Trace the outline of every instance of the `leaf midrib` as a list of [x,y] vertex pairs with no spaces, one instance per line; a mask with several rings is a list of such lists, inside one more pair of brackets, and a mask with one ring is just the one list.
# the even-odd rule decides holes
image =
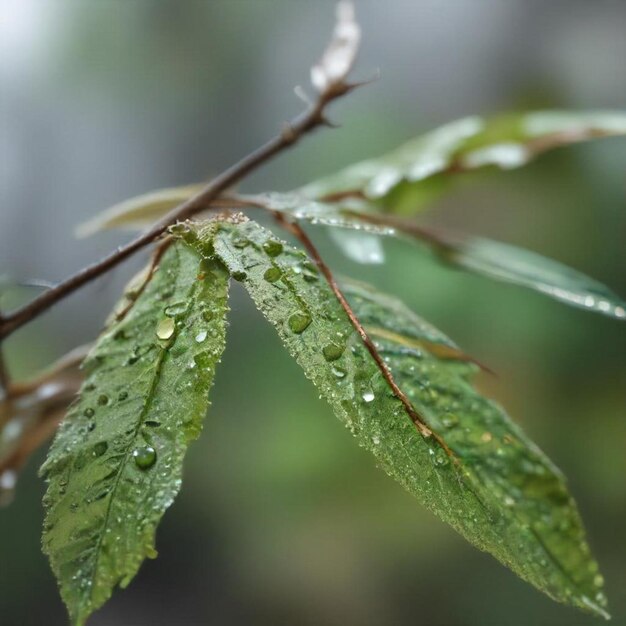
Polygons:
[[[89,594],[89,601],[93,600],[93,596],[97,574],[101,549],[105,534],[105,530],[108,526],[111,512],[115,498],[115,494],[129,458],[131,450],[141,427],[152,404],[157,387],[160,380],[160,376],[163,364],[171,346],[172,346],[179,334],[178,328],[176,328],[172,337],[165,346],[160,346],[160,351],[154,371],[154,376],[139,419],[137,425],[124,454],[124,459],[120,464],[119,469],[112,488],[110,497],[105,514],[99,539],[94,552],[95,559],[90,579]],[[195,281],[187,294],[188,306],[183,315],[182,319],[186,320],[190,310],[193,296],[197,286]],[[180,269],[180,257],[177,251],[177,273]]]

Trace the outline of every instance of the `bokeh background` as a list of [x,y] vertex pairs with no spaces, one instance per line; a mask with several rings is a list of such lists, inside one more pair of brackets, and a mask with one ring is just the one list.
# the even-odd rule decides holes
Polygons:
[[[278,339],[235,285],[227,352],[220,368],[202,438],[189,450],[183,491],[158,532],[159,560],[145,564],[135,582],[92,618],[93,626],[292,624],[475,626],[505,625],[588,626],[596,619],[556,604],[465,543],[376,468],[373,459],[359,449],[278,344]],[[0,0],[0,271],[15,280],[59,280],[127,239],[125,233],[107,233],[88,240],[74,240],[73,226],[114,202],[150,189],[207,179],[270,136],[301,107],[292,87],[308,83],[308,69],[327,41],[333,20],[333,3],[289,0],[226,1],[102,0],[98,2]],[[320,132],[246,181],[244,190],[289,189],[354,161],[380,153],[433,126],[468,114],[530,108],[623,108],[626,86],[626,3],[546,0],[374,0],[357,2],[365,39],[357,73],[367,79],[380,69],[380,79],[339,104],[332,112],[342,129]],[[605,577],[615,625],[626,625],[626,505],[625,336],[622,323],[563,306],[530,292],[438,267],[426,251],[386,241],[387,263],[361,267],[339,256],[323,230],[311,231],[336,270],[373,282],[398,295],[500,375],[482,382],[568,475]],[[624,265],[626,140],[611,139],[550,153],[521,171],[477,175],[460,183],[422,218],[427,223],[443,224],[531,248],[583,270],[626,294]],[[0,624],[61,626],[67,619],[39,544],[43,486],[35,473],[43,452],[26,468],[13,505],[0,511]],[[94,338],[129,275],[146,260],[141,256],[87,287],[11,338],[7,345],[13,373],[26,377],[74,346]],[[4,296],[4,307],[36,294],[30,289]]]

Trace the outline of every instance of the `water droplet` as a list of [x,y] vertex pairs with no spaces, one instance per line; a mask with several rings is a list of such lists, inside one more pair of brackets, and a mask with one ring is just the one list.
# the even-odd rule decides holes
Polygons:
[[86,417],[93,417],[93,416],[95,413],[94,409],[89,407],[83,411],[83,415]]
[[374,445],[379,445],[380,443],[380,437],[376,435],[372,437],[372,441]]
[[242,249],[249,245],[249,240],[243,237],[238,237],[233,239],[233,246],[237,248]]
[[196,342],[201,343],[205,341],[207,337],[207,333],[208,334],[206,330],[202,330],[196,335],[195,340]]
[[174,333],[175,329],[175,323],[173,319],[169,318],[163,318],[158,324],[156,330],[156,334],[159,339],[166,340],[172,337]]
[[325,345],[322,350],[324,358],[328,361],[334,361],[340,358],[345,350],[345,346],[340,345],[335,343],[330,343]]
[[98,397],[97,401],[98,405],[104,406],[104,405],[108,404],[109,400],[108,396],[104,394],[102,394]]
[[283,244],[276,240],[268,240],[263,244],[263,248],[266,253],[271,257],[275,257],[281,254],[283,250]]
[[93,449],[94,456],[98,457],[102,456],[107,450],[108,448],[108,444],[106,441],[103,441],[96,443]]
[[121,401],[122,401],[128,398],[128,392],[126,391],[121,391],[118,396],[118,400]]
[[290,329],[295,333],[299,334],[303,332],[310,324],[312,320],[308,314],[302,312],[298,312],[293,314],[289,317],[288,322]]
[[271,267],[266,270],[264,274],[264,279],[268,282],[272,283],[276,282],[280,279],[282,275],[282,271],[277,267]]
[[174,317],[181,314],[185,312],[187,308],[187,304],[182,301],[173,303],[165,307],[163,312],[166,316],[170,317]]
[[155,464],[157,456],[156,451],[153,447],[149,446],[144,446],[133,450],[133,456],[134,460],[137,467],[143,470],[149,469],[151,467]]
[[347,373],[344,369],[336,366],[332,367],[332,372],[335,377],[339,379],[342,379],[346,377]]
[[446,452],[441,450],[436,453],[435,458],[435,463],[437,466],[444,467],[448,465],[449,464],[449,460],[448,456]]
[[368,403],[372,402],[375,398],[375,394],[370,390],[365,392],[362,395],[363,400]]

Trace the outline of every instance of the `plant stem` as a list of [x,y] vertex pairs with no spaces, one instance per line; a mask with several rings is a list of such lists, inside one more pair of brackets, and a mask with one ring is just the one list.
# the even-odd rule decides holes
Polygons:
[[11,382],[3,351],[0,345],[0,398],[10,396]]

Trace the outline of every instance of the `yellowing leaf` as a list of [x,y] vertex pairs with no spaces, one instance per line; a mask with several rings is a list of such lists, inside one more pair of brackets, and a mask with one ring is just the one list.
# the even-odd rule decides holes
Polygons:
[[203,184],[197,184],[152,191],[129,199],[112,206],[76,228],[76,236],[81,237],[87,237],[105,229],[120,228],[134,230],[151,224],[160,218],[172,209],[190,198],[202,189]]

